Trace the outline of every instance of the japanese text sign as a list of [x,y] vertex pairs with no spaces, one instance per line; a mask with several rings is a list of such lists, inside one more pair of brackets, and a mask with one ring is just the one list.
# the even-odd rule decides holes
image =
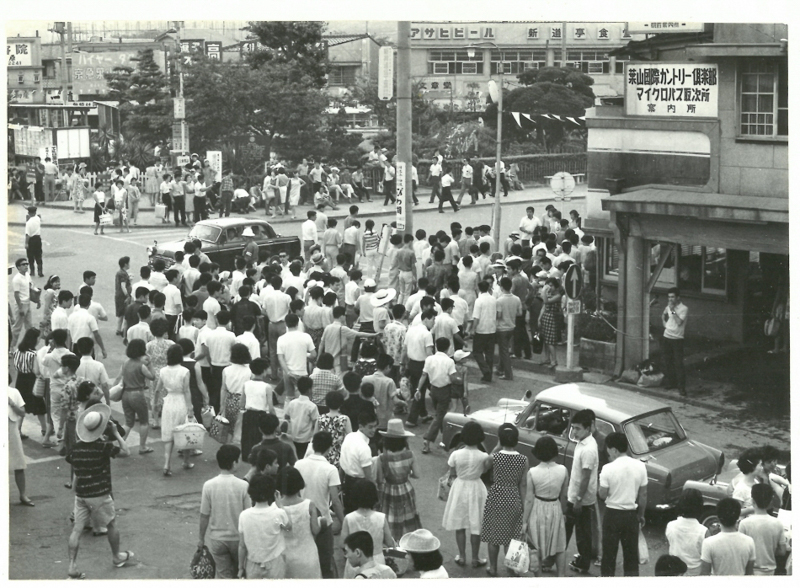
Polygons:
[[627,65],[625,80],[625,115],[640,116],[691,117],[709,117],[716,118],[718,114],[718,69],[716,64],[647,62]]
[[33,65],[32,60],[33,44],[28,42],[10,43],[7,43],[7,67],[24,67]]

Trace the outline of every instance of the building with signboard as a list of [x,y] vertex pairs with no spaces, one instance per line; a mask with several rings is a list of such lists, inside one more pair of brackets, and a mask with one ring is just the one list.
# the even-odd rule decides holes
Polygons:
[[[628,35],[625,23],[486,22],[417,22],[411,24],[411,75],[413,80],[422,84],[422,89],[428,99],[441,106],[462,110],[482,110],[487,92],[487,82],[500,71],[513,78],[527,70],[562,64],[579,69],[595,79],[594,92],[598,98],[621,99],[624,87],[623,72],[627,57],[610,55],[611,51],[622,46],[631,40],[644,39],[642,34]],[[468,55],[467,46],[485,42],[487,46],[476,50],[473,56]],[[566,55],[562,55],[562,46],[566,44]],[[497,49],[492,48],[489,43],[497,44]]]
[[327,87],[329,94],[336,97],[347,91],[347,89],[356,85],[357,80],[361,79],[373,83],[377,83],[378,75],[378,55],[380,47],[379,43],[369,34],[325,34],[323,39],[327,46],[328,57],[330,64]]
[[41,38],[37,36],[33,37],[18,37],[7,37],[7,86],[11,102],[33,104],[44,103],[46,99],[43,90],[43,70],[41,54]]
[[667,288],[679,286],[684,303],[691,309],[685,336],[732,342],[758,342],[777,295],[784,294],[788,278],[789,229],[788,172],[788,91],[787,26],[779,24],[706,24],[700,32],[668,31],[613,51],[610,56],[625,59],[624,106],[598,106],[586,119],[588,129],[587,212],[583,229],[596,237],[598,250],[598,290],[603,298],[619,302],[617,369],[627,369],[650,355],[650,333],[660,333]]

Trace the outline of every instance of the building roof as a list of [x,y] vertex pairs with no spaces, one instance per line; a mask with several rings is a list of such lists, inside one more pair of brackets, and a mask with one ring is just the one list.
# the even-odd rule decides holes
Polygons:
[[701,33],[679,33],[657,34],[641,41],[630,41],[624,46],[615,48],[608,52],[610,56],[629,56],[636,59],[652,60],[657,58],[657,51],[667,49],[674,49],[705,42],[709,43],[713,42],[713,25],[707,25],[705,31]]
[[701,219],[746,222],[770,222],[789,223],[789,198],[777,198],[735,195],[672,189],[647,188],[615,194],[602,199],[603,210],[676,216],[686,216]]
[[329,47],[343,44],[367,38],[377,44],[377,41],[370,35],[365,33],[363,34],[329,34],[323,35],[323,40],[327,42]]

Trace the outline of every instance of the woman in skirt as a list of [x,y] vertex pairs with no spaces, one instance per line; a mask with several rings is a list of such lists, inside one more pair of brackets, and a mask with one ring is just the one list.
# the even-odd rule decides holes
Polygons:
[[507,552],[511,539],[522,540],[523,506],[523,498],[526,494],[526,476],[529,466],[527,458],[515,450],[519,436],[518,428],[510,423],[505,423],[498,428],[498,444],[491,456],[494,483],[489,490],[484,510],[481,540],[489,545],[489,566],[486,573],[491,576],[496,576],[498,572],[498,559],[501,544]]
[[561,327],[563,323],[563,314],[561,308],[561,300],[564,292],[556,278],[548,278],[542,291],[543,304],[538,321],[540,333],[543,341],[546,357],[546,365],[553,368],[557,367],[556,345],[560,342],[561,334]]
[[251,380],[252,373],[249,366],[251,359],[248,348],[243,343],[235,343],[231,347],[230,365],[224,368],[222,372],[222,383],[220,395],[220,414],[229,421],[234,445],[240,437],[242,424],[239,412],[244,409],[243,399],[244,387],[247,382]]
[[101,215],[105,213],[106,196],[103,190],[103,183],[99,180],[95,185],[95,192],[93,193],[94,205],[93,221],[95,225],[94,234],[98,235],[98,227],[100,230],[100,235],[104,234],[103,226],[100,225]]
[[[35,366],[37,358],[35,349],[40,333],[38,329],[32,328],[27,330],[14,353],[13,362],[17,374],[15,386],[22,396],[25,408],[25,413],[36,415],[39,420],[43,438],[47,429],[47,410],[43,396],[34,396],[34,389],[36,382]],[[24,418],[19,418],[17,422],[22,440],[28,438],[21,433]],[[45,387],[42,385],[42,393]]]
[[11,380],[9,375],[8,400],[8,435],[9,439],[8,446],[9,469],[14,471],[15,480],[20,496],[20,504],[31,507],[36,506],[26,494],[26,479],[25,475],[26,463],[18,422],[25,417],[25,403],[19,391],[10,386]]
[[[160,370],[158,376],[158,387],[155,393],[163,398],[163,409],[161,419],[161,439],[164,444],[164,452],[165,460],[163,474],[166,477],[172,476],[171,461],[174,439],[173,435],[175,428],[187,422],[193,415],[190,386],[190,371],[182,365],[183,361],[183,349],[180,345],[172,344],[167,351],[167,365]],[[182,454],[183,462],[183,469],[192,469],[195,465],[189,461],[191,452],[185,450]]]
[[414,437],[413,433],[405,431],[402,419],[389,419],[386,431],[379,431],[384,440],[384,450],[377,462],[377,481],[380,492],[379,511],[385,513],[393,537],[399,537],[422,528],[416,505],[415,490],[409,481],[410,477],[416,478],[414,455],[408,447],[407,438]]

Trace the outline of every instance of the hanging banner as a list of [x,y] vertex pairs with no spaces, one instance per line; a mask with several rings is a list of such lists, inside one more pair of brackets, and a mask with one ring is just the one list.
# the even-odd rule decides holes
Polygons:
[[716,64],[688,63],[660,63],[647,62],[626,65],[625,86],[625,115],[633,116],[687,117],[691,118],[704,117],[717,118],[719,97],[718,86],[718,68]]
[[405,206],[405,186],[406,164],[407,163],[398,161],[396,164],[396,174],[395,178],[396,192],[396,226],[399,232],[405,230],[404,208]]
[[394,74],[393,70],[394,62],[394,49],[390,46],[382,46],[379,50],[379,78],[378,95],[380,100],[390,100],[393,96],[393,88]]
[[206,158],[209,162],[211,169],[215,171],[215,176],[214,181],[221,182],[222,176],[222,155],[221,151],[206,151]]

